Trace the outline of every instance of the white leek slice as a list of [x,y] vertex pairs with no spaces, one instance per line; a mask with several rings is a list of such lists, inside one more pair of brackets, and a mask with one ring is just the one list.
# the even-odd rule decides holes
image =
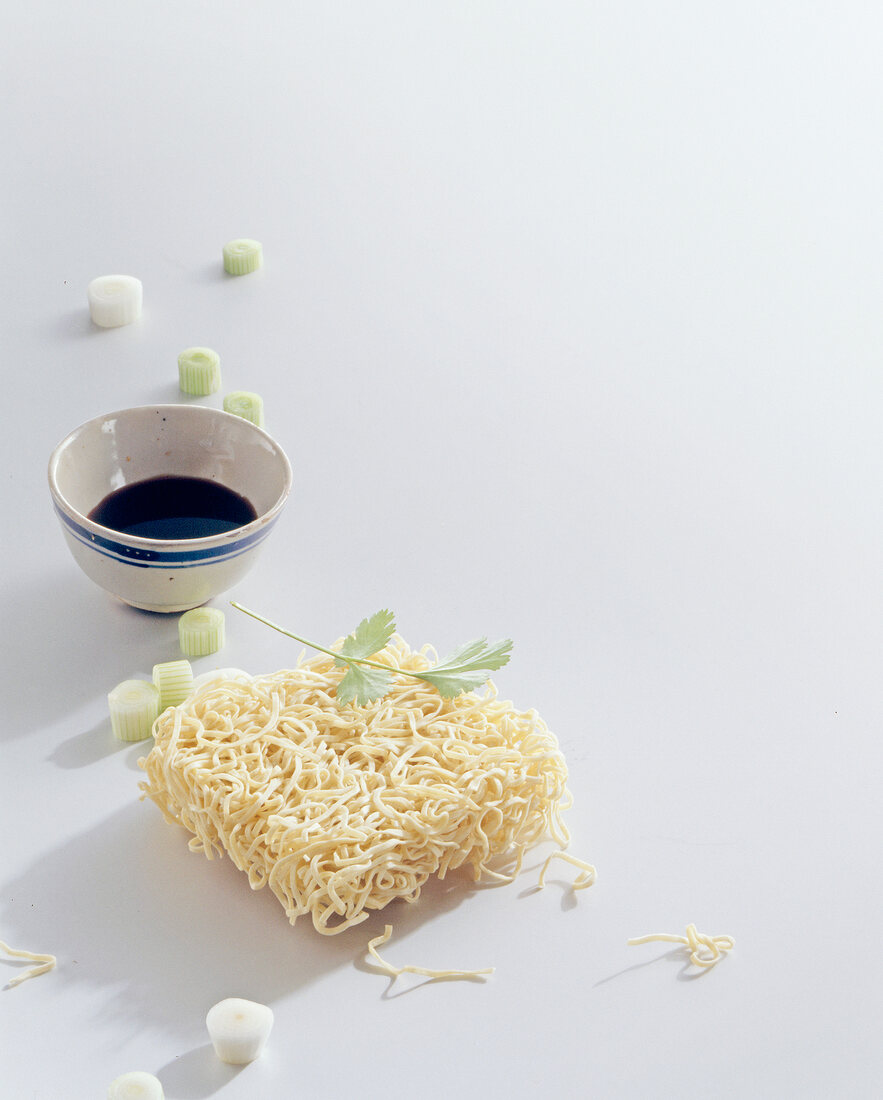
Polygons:
[[159,708],[161,712],[170,706],[175,706],[182,702],[191,692],[193,684],[193,670],[188,660],[181,660],[156,664],[153,668],[153,681],[159,693]]
[[207,1014],[206,1025],[217,1057],[222,1061],[232,1064],[246,1064],[256,1059],[262,1052],[273,1025],[273,1012],[267,1005],[239,998],[228,998],[214,1005]]
[[178,621],[180,648],[187,657],[205,656],[216,652],[223,647],[225,640],[225,615],[220,609],[211,607],[198,607],[184,613]]
[[254,239],[241,238],[229,241],[223,248],[224,269],[227,273],[233,275],[243,275],[257,270],[262,264],[262,244]]
[[141,1071],[132,1071],[117,1077],[110,1085],[107,1096],[109,1100],[164,1100],[164,1093],[160,1081],[152,1074]]
[[144,680],[130,679],[120,683],[108,693],[108,702],[113,733],[118,739],[126,741],[140,741],[150,736],[153,723],[160,712],[160,691],[155,684]]
[[220,357],[214,350],[204,347],[190,347],[181,352],[178,357],[179,387],[183,393],[200,396],[206,396],[218,390],[221,384]]
[[137,319],[141,314],[143,295],[142,283],[135,277],[124,275],[108,275],[95,278],[88,284],[87,295],[92,322],[101,327],[108,328],[126,325]]
[[264,427],[264,407],[262,397],[258,394],[246,391],[233,391],[225,396],[223,402],[224,411],[234,414],[260,427]]

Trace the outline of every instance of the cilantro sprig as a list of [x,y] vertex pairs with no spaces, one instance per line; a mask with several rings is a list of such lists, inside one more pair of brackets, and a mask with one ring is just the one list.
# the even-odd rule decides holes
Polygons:
[[346,671],[337,688],[336,697],[341,704],[353,702],[362,705],[383,697],[389,689],[394,674],[406,675],[430,684],[445,698],[452,698],[465,691],[473,690],[485,683],[490,672],[503,667],[509,660],[513,644],[508,638],[488,645],[487,638],[476,639],[458,647],[448,656],[429,668],[421,671],[398,669],[370,659],[385,647],[395,631],[395,620],[391,611],[384,609],[361,621],[355,630],[346,637],[338,650],[333,650],[304,638],[233,601],[232,606],[260,622],[303,644],[332,657],[338,667],[346,667]]

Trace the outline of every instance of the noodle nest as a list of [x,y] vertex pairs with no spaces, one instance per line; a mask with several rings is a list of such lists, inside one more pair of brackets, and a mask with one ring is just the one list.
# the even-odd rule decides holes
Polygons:
[[[268,885],[292,922],[309,913],[318,932],[332,935],[360,922],[395,899],[416,900],[428,878],[466,865],[476,880],[510,881],[518,873],[525,850],[549,834],[564,848],[569,839],[559,814],[569,805],[566,764],[555,737],[535,711],[522,712],[499,700],[494,685],[445,700],[428,684],[398,675],[386,696],[365,706],[337,704],[333,693],[345,671],[324,654],[272,675],[209,680],[179,706],[167,709],[154,723],[154,748],[140,763],[147,777],[140,787],[168,819],[193,833],[189,846],[211,858],[227,853],[255,890]],[[428,669],[435,654],[429,647],[415,653],[396,635],[374,659],[403,670]]]

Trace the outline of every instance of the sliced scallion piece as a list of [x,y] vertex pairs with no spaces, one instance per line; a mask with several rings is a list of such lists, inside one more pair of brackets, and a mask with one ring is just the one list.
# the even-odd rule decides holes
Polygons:
[[211,607],[198,607],[184,613],[180,618],[178,623],[180,648],[187,657],[196,657],[208,655],[216,652],[223,647],[225,640],[225,615],[220,609]]
[[159,706],[160,712],[171,706],[175,706],[182,702],[192,690],[193,682],[193,672],[189,660],[181,660],[156,664],[153,668],[153,681],[159,693]]
[[264,427],[264,409],[263,400],[260,395],[246,391],[234,391],[229,393],[224,397],[223,404],[224,411],[234,414],[260,427]]
[[129,679],[120,683],[108,693],[108,702],[113,733],[119,739],[125,741],[140,741],[150,736],[153,723],[160,712],[160,691],[155,684],[145,680]]
[[141,1071],[133,1071],[117,1077],[110,1085],[107,1096],[108,1100],[164,1100],[164,1094],[162,1086],[158,1078],[149,1073]]
[[233,275],[243,275],[257,270],[262,264],[262,247],[260,242],[252,239],[242,238],[229,241],[223,248],[223,254],[224,268],[227,273]]
[[182,392],[198,396],[205,396],[218,390],[221,384],[220,357],[214,350],[204,347],[190,347],[181,352],[178,357],[179,386]]
[[256,1059],[261,1053],[272,1029],[274,1014],[268,1006],[240,998],[228,998],[214,1005],[209,1011],[206,1018],[207,1029],[217,1057],[222,1061],[232,1064],[246,1064]]
[[143,292],[142,283],[136,277],[124,275],[98,276],[90,282],[87,288],[87,297],[92,321],[97,325],[104,328],[118,327],[131,323],[141,315]]

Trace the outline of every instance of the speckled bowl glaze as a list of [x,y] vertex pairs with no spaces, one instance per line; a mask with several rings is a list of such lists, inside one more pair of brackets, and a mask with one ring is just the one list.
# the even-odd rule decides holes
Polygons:
[[[48,471],[50,493],[66,540],[76,562],[93,582],[134,607],[156,612],[180,612],[200,605],[234,585],[246,574],[277,521],[291,491],[292,471],[286,454],[267,432],[238,416],[199,405],[154,405],[125,409],[94,418],[74,430],[52,451]],[[132,536],[91,521],[87,514],[113,490],[144,479],[169,475],[203,478],[221,483],[252,502],[258,518],[244,526],[209,537],[180,540],[162,540]]]

